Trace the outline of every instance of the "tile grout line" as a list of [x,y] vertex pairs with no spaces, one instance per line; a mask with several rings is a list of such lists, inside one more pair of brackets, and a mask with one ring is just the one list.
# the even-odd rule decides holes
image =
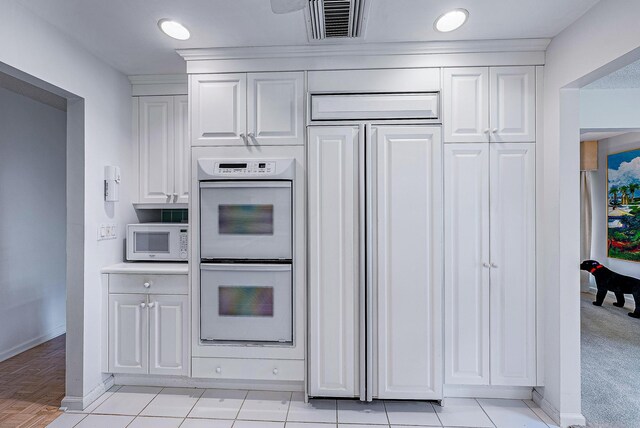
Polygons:
[[288,420],[291,403],[293,399],[293,392],[290,392],[289,399],[289,401],[286,414],[285,417],[284,427],[286,428],[286,427]]
[[248,396],[251,391],[249,390],[245,390],[245,395],[242,402],[240,407],[239,407],[233,420],[232,428],[234,426],[236,421],[237,421],[241,411],[245,403]]
[[477,398],[474,398],[474,402],[475,401],[493,425],[497,428],[497,425],[492,419],[482,405],[478,400]]
[[385,412],[385,414],[387,421],[387,426],[389,427],[391,426],[389,417],[388,412],[386,406],[386,400],[381,400],[383,404],[383,408]]
[[438,413],[435,408],[435,405],[431,402],[428,403],[430,404],[432,409],[436,416],[440,425],[440,427],[443,427],[444,425]]
[[[527,400],[520,400],[523,401],[526,406],[549,428],[552,428],[547,422],[543,420],[540,416],[535,410],[534,408],[529,405],[529,403],[527,403]],[[538,408],[544,413],[544,412],[539,406]]]

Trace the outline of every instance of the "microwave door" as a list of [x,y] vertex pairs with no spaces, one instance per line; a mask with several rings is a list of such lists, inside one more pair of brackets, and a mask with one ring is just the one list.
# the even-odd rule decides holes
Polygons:
[[200,218],[201,230],[200,234],[201,258],[206,260],[227,259],[290,260],[292,256],[292,181],[248,181],[200,182]]

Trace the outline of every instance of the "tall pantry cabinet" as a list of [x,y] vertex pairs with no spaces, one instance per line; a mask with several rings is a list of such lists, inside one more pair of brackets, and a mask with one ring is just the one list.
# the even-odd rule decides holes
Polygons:
[[445,385],[475,385],[536,386],[535,194],[535,67],[495,67],[450,69],[444,70],[444,140],[445,296]]

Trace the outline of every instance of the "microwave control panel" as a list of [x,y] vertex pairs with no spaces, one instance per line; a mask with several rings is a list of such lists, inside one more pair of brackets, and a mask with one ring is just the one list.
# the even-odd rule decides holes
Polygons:
[[215,174],[231,176],[258,175],[270,175],[276,173],[276,162],[272,161],[249,161],[245,162],[221,162],[216,164]]
[[188,257],[188,233],[186,229],[181,229],[179,233],[179,257],[182,259],[187,259]]

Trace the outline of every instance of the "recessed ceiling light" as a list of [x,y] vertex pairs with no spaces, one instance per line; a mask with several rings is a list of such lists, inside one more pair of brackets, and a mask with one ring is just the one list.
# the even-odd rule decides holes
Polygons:
[[434,27],[437,31],[442,32],[448,32],[453,31],[457,29],[463,25],[466,21],[468,17],[469,13],[466,9],[454,9],[440,16],[435,22]]
[[178,22],[168,19],[161,19],[158,23],[159,28],[167,35],[175,39],[182,40],[186,40],[190,38],[190,33],[188,29]]

